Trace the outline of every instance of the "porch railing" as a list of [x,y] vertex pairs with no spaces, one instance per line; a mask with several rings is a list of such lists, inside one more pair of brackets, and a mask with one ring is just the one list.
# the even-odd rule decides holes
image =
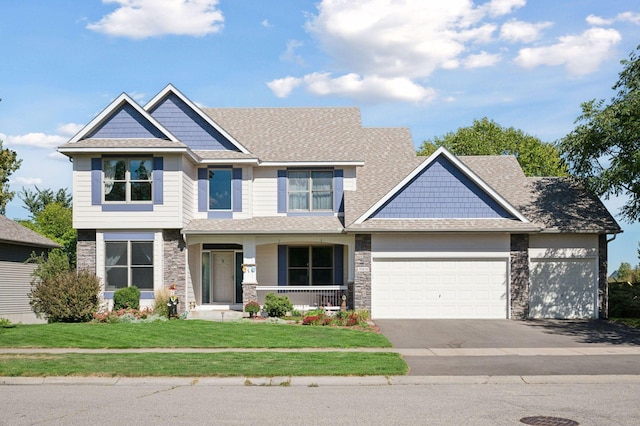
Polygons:
[[288,296],[295,309],[305,311],[322,307],[328,310],[338,310],[342,302],[342,296],[347,294],[347,286],[343,285],[332,285],[328,286],[256,286],[258,303],[264,305],[266,295],[269,293],[274,293],[280,296],[284,295]]

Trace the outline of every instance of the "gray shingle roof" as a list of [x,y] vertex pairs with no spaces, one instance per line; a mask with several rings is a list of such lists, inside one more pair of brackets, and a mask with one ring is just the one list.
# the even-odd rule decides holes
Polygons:
[[60,247],[60,245],[37,233],[4,216],[0,216],[0,241],[19,245],[52,248]]
[[358,150],[361,131],[360,113],[358,108],[347,107],[343,108],[206,108],[202,110],[227,132],[262,161],[356,161],[363,160],[363,155]]
[[60,146],[59,150],[63,152],[68,149],[77,148],[150,148],[185,148],[188,146],[183,143],[162,139],[157,139],[153,138],[149,139],[112,139],[88,138],[72,143],[66,143]]
[[540,231],[541,227],[534,224],[513,220],[500,218],[498,219],[370,219],[361,224],[353,224],[348,227],[348,231],[354,232],[361,231],[392,232],[412,231],[419,232],[535,232]]
[[248,219],[197,219],[190,222],[182,231],[185,234],[199,234],[203,233],[232,234],[260,233],[267,234],[307,234],[330,233],[334,234],[343,232],[343,225],[340,219],[334,216],[295,216],[291,217],[281,216],[275,217],[255,217]]

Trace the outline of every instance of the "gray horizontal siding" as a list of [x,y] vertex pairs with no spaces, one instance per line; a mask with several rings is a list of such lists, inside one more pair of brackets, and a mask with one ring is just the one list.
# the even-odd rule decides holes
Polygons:
[[7,314],[19,314],[32,312],[29,303],[28,294],[31,288],[30,284],[32,277],[31,275],[36,265],[31,264],[25,264],[13,262],[0,261],[0,317]]

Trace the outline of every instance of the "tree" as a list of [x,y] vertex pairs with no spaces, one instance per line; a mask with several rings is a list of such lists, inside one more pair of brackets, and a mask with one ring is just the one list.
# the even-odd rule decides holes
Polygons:
[[456,155],[515,155],[526,176],[567,176],[567,168],[556,147],[513,127],[505,128],[485,117],[480,120],[474,118],[472,126],[459,128],[456,132],[450,132],[442,137],[435,137],[432,141],[428,140],[423,142],[418,151],[418,155],[428,156],[440,147],[444,147]]
[[23,187],[22,189],[18,194],[19,197],[25,204],[24,208],[28,209],[31,214],[31,219],[44,210],[45,206],[51,203],[58,203],[64,207],[68,208],[72,208],[72,196],[67,193],[67,188],[62,188],[55,192],[50,189],[41,190],[36,186],[34,192]]
[[621,216],[630,223],[640,219],[640,59],[638,55],[639,47],[629,55],[629,60],[622,60],[623,69],[619,74],[619,81],[611,88],[616,92],[607,105],[604,100],[591,100],[581,104],[582,114],[575,120],[576,128],[559,142],[559,146],[569,164],[571,172],[575,175],[584,179],[586,185],[598,196],[603,196],[607,199],[611,196],[627,195],[629,199],[621,209]]
[[9,178],[12,174],[14,172],[18,170],[22,161],[17,158],[17,153],[14,151],[7,148],[3,148],[3,143],[0,139],[0,214],[4,215],[6,212],[6,204],[14,198],[15,193],[9,189]]
[[619,281],[629,281],[631,277],[632,271],[630,263],[626,262],[622,262],[619,267],[617,271],[616,280]]
[[72,208],[57,202],[52,202],[45,205],[43,209],[34,215],[33,219],[26,221],[18,221],[23,225],[54,241],[63,246],[63,249],[71,265],[75,265],[76,258],[77,232],[73,227],[72,220]]

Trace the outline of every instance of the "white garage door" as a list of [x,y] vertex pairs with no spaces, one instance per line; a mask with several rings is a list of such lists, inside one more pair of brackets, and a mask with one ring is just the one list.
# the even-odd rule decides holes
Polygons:
[[459,260],[405,259],[375,259],[372,263],[372,318],[507,318],[507,260]]
[[530,318],[559,318],[563,319],[584,318],[594,318],[597,293],[596,268],[595,259],[531,259],[531,281],[529,301]]

